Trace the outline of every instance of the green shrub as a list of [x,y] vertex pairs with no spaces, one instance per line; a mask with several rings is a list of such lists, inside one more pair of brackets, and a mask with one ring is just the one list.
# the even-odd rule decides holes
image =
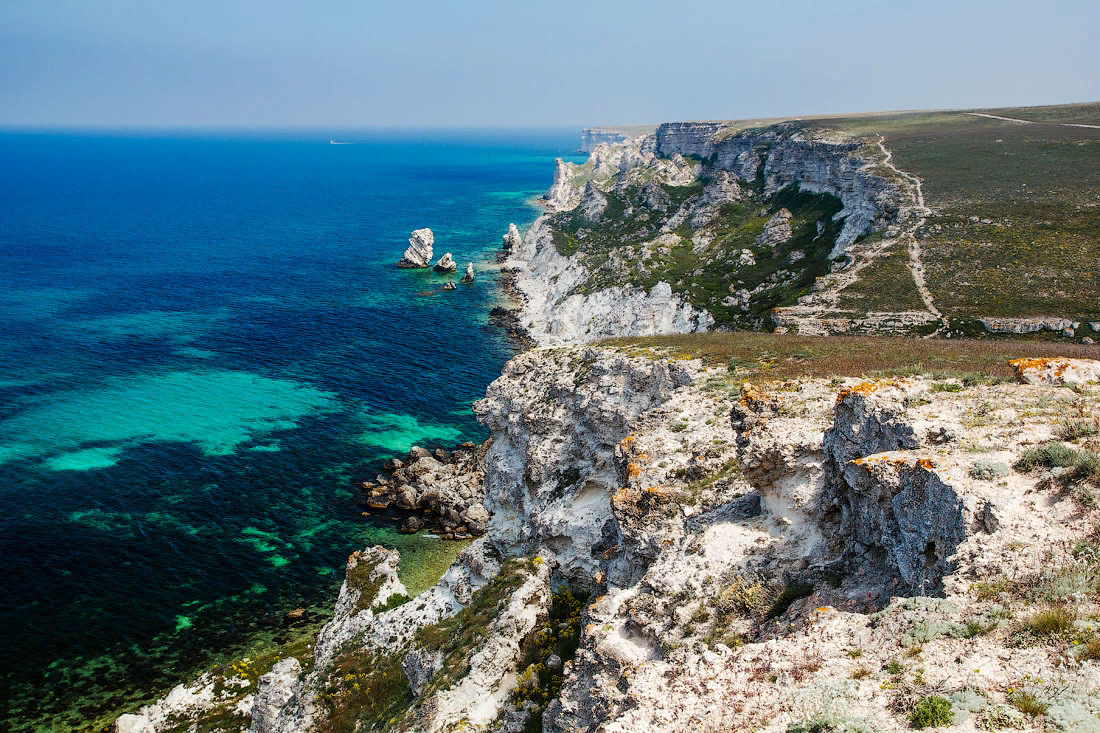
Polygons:
[[1021,712],[1032,717],[1038,717],[1046,714],[1049,708],[1049,704],[1041,700],[1034,694],[1028,691],[1019,690],[1012,693],[1008,696],[1008,702]]
[[1016,470],[1026,472],[1042,467],[1048,468],[1059,467],[1069,467],[1073,466],[1078,457],[1078,452],[1058,442],[1053,442],[1044,445],[1027,449],[1014,464]]
[[813,593],[814,587],[812,584],[804,583],[792,583],[782,590],[769,610],[766,617],[770,619],[775,618],[785,613],[794,601],[807,597]]
[[933,695],[921,699],[915,706],[910,715],[910,722],[913,727],[919,729],[931,727],[942,727],[950,724],[954,720],[950,701],[942,697]]
[[990,481],[1008,475],[1009,471],[1009,467],[1003,463],[999,463],[983,461],[977,461],[969,470],[969,476],[974,479]]
[[390,596],[383,605],[376,609],[376,613],[381,613],[398,607],[406,603],[412,599],[407,595],[398,593]]
[[1083,479],[1100,478],[1100,454],[1089,451],[1082,451],[1077,454],[1072,465],[1073,471],[1073,477],[1077,479]]
[[1100,418],[1072,418],[1065,420],[1058,430],[1058,437],[1063,440],[1068,441],[1072,441],[1084,437],[1094,436],[1100,434]]
[[1075,613],[1062,606],[1054,606],[1034,614],[1025,624],[1034,633],[1045,636],[1056,636],[1064,634],[1074,628]]
[[951,382],[940,382],[932,385],[931,390],[934,393],[957,393],[963,391],[963,385]]

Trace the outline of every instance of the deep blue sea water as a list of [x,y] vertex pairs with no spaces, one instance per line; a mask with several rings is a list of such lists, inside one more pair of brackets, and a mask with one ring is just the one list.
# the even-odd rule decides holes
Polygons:
[[[348,553],[373,541],[403,547],[407,574],[449,552],[437,541],[399,536],[385,518],[363,518],[355,484],[376,474],[379,462],[416,444],[432,446],[485,438],[469,409],[513,351],[503,333],[488,323],[487,313],[501,298],[491,263],[509,221],[525,226],[538,214],[528,202],[551,184],[554,157],[571,153],[576,131],[340,135],[358,144],[330,146],[327,134],[157,136],[0,132],[0,579],[0,729],[57,731],[83,728],[153,697],[205,667],[244,653],[261,637],[278,644],[285,612],[300,605],[321,611],[331,606]],[[394,268],[412,229],[432,227],[437,257],[449,250],[462,266],[473,260],[478,281],[448,294],[440,289],[451,276]]]

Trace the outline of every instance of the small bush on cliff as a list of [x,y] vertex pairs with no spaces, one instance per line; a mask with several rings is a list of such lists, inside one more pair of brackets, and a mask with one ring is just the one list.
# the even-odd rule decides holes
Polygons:
[[1042,636],[1061,636],[1074,628],[1075,613],[1062,606],[1055,606],[1039,612],[1032,616],[1026,623],[1026,627],[1033,632]]
[[1035,470],[1037,468],[1071,467],[1077,457],[1077,451],[1057,442],[1026,449],[1013,466],[1018,470],[1023,472]]
[[1063,440],[1068,441],[1072,441],[1084,437],[1090,437],[1100,434],[1100,418],[1089,418],[1072,418],[1065,420],[1058,430],[1058,437]]
[[811,584],[805,583],[792,583],[782,590],[769,610],[766,617],[770,619],[778,617],[787,611],[792,603],[802,598],[807,597],[813,593],[815,587]]
[[941,727],[949,725],[953,720],[951,704],[947,699],[939,696],[932,695],[921,699],[915,706],[910,715],[910,724],[917,729],[922,729],[932,727]]

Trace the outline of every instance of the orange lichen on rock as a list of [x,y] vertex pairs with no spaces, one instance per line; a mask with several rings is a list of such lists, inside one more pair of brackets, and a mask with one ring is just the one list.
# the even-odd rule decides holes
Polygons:
[[844,399],[852,395],[868,396],[880,389],[880,385],[872,382],[862,382],[852,387],[842,390],[838,394],[836,400],[836,404],[840,404]]
[[1069,366],[1069,361],[1049,358],[1022,358],[1008,362],[1016,369],[1018,375],[1028,371],[1037,371],[1053,366],[1055,375],[1061,377]]
[[848,463],[865,468],[869,472],[876,466],[891,466],[896,469],[905,468],[911,468],[919,466],[929,471],[936,467],[934,461],[929,458],[914,458],[889,452],[885,452],[854,459]]
[[630,497],[631,491],[628,487],[624,487],[614,494],[611,499],[612,503],[618,504],[627,501]]
[[628,465],[628,476],[632,478],[640,475],[643,471],[642,467],[638,463],[634,462],[630,462]]

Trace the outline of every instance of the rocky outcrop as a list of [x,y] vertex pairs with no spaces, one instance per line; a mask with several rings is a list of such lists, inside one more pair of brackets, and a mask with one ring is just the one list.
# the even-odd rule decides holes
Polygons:
[[[905,389],[894,387],[879,388],[871,382],[844,391],[838,396],[833,427],[825,435],[827,493],[821,499],[826,515],[838,516],[839,526],[833,537],[842,537],[843,546],[834,548],[860,563],[874,558],[877,551],[885,553],[885,562],[907,589],[922,596],[939,591],[943,576],[955,569],[949,559],[966,536],[963,504],[956,490],[939,474],[935,459],[918,451],[923,439],[904,408]],[[957,436],[957,428],[938,426],[940,435]]]
[[397,261],[397,267],[415,269],[430,267],[432,262],[434,237],[432,231],[427,228],[412,231],[412,235],[409,239],[409,246],[406,250],[401,260]]
[[615,143],[624,141],[628,139],[628,135],[622,131],[609,128],[583,128],[581,136],[580,152],[591,153],[596,145],[603,143]]
[[473,283],[475,279],[473,266],[472,262],[468,262],[468,264],[465,273],[461,279],[461,282],[467,284]]
[[457,264],[453,259],[451,253],[447,252],[436,263],[433,268],[434,271],[439,272],[455,272],[457,269]]
[[774,248],[790,239],[793,234],[791,226],[792,213],[783,207],[765,224],[764,230],[758,238],[756,243]]
[[[750,384],[736,370],[625,348],[543,348],[513,358],[474,409],[493,434],[485,462],[489,532],[462,553],[435,587],[405,600],[394,552],[372,547],[352,555],[333,619],[319,636],[312,672],[297,660],[279,661],[240,705],[256,733],[306,730],[337,708],[367,729],[376,724],[399,730],[545,731],[818,730],[906,730],[913,702],[933,693],[950,701],[958,730],[986,729],[1013,720],[1014,691],[1027,688],[1048,702],[1048,719],[1073,731],[1100,710],[1095,661],[1087,648],[1095,622],[1080,620],[1057,639],[1036,635],[1029,623],[1049,602],[1088,618],[1095,614],[1094,508],[1069,490],[1066,477],[1010,470],[1023,451],[1058,439],[1049,408],[1068,392],[1048,384],[963,384],[924,376],[867,382],[808,378]],[[533,645],[565,630],[548,625],[553,585],[591,591],[575,626],[576,655],[531,655]],[[384,674],[388,696],[407,702],[379,712],[372,690]],[[1072,394],[1082,412],[1095,411],[1100,396],[1086,384]],[[226,683],[204,676],[185,696],[190,700]],[[393,473],[437,457],[419,454],[390,464]]]
[[979,319],[987,331],[994,333],[1027,334],[1045,330],[1057,332],[1075,328],[1080,325],[1068,319],[1053,317],[1016,318],[1002,318],[984,317]]
[[561,255],[557,252],[548,218],[539,217],[528,231],[520,247],[505,264],[516,269],[515,287],[525,298],[520,323],[534,341],[541,345],[578,344],[615,336],[706,331],[714,321],[710,313],[695,309],[681,296],[674,294],[667,283],[660,282],[648,291],[627,287],[609,288],[590,293],[576,292],[586,284],[589,274],[581,261]]
[[522,238],[515,224],[511,222],[507,233],[503,237],[502,248],[504,252],[509,254],[514,250],[519,247],[522,242]]
[[515,357],[474,408],[479,420],[493,431],[493,444],[486,456],[487,476],[485,505],[492,516],[488,529],[495,545],[508,554],[531,554],[543,546],[555,552],[561,572],[584,583],[600,568],[596,551],[611,520],[611,496],[621,487],[620,464],[615,452],[640,414],[667,400],[674,389],[690,380],[689,372],[674,364],[634,360],[590,350],[551,360],[538,351]]
[[1081,385],[1100,382],[1100,361],[1087,359],[1035,358],[1037,359],[1021,359],[1011,362],[1019,381],[1026,384],[1043,384],[1055,386],[1074,384]]
[[484,495],[485,455],[491,445],[491,441],[482,444],[466,443],[449,452],[438,448],[434,453],[415,445],[403,460],[391,460],[386,467],[389,474],[379,474],[374,481],[363,482],[362,487],[367,494],[367,505],[372,509],[394,509],[414,514],[420,525],[415,528],[431,527],[441,532],[446,539],[467,539],[484,534],[488,520],[488,514],[482,504]]
[[[525,300],[521,322],[539,345],[587,343],[604,337],[699,331],[714,327],[716,315],[722,328],[769,328],[771,308],[807,286],[805,273],[851,266],[848,249],[859,236],[894,224],[907,215],[899,182],[884,177],[861,139],[794,123],[738,131],[726,123],[666,123],[653,134],[594,146],[588,160],[580,165],[559,160],[545,209],[556,218],[538,220],[520,243],[507,243],[505,269],[515,273],[514,290]],[[733,252],[725,251],[733,233],[761,231],[749,202],[775,213],[755,242],[750,238]],[[753,269],[756,258],[740,256],[743,246],[770,247],[785,265],[777,270]],[[804,193],[829,195],[817,210],[795,208],[801,218],[796,221],[787,205],[796,194],[787,188],[795,185]],[[729,297],[711,286],[700,289],[697,279],[705,274],[727,281]],[[922,327],[922,323],[885,313],[887,329]],[[683,272],[684,261],[670,254],[689,240],[695,265]],[[788,307],[782,317],[801,322],[808,319]],[[848,328],[877,328],[879,322],[870,318]],[[797,233],[801,246],[788,245]],[[816,238],[807,232],[816,223]]]
[[559,158],[555,160],[555,167],[553,183],[545,200],[545,208],[549,211],[563,211],[573,209],[579,202],[581,189],[575,182],[575,175],[573,171],[573,165]]
[[598,222],[602,214],[608,205],[608,199],[596,185],[590,180],[586,185],[580,201],[579,208],[585,217],[591,221]]

